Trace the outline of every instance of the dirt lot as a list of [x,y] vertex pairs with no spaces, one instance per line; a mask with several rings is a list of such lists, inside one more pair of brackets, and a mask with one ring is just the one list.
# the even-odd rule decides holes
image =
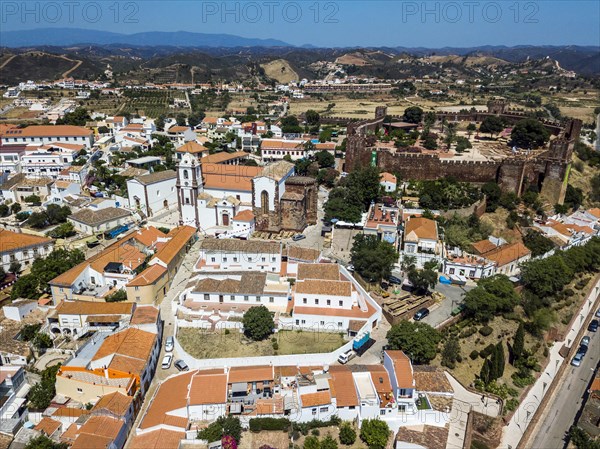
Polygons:
[[273,342],[269,339],[258,342],[251,341],[233,329],[229,334],[208,332],[199,329],[189,328],[180,328],[177,337],[182,346],[189,354],[197,359],[280,355],[331,352],[344,344],[344,338],[338,333],[330,333],[286,331],[280,331],[274,337],[278,346],[277,351],[273,347]]
[[284,449],[288,447],[289,443],[289,437],[287,432],[273,431],[262,431],[258,433],[248,432],[242,432],[242,437],[239,445],[239,449],[256,449],[264,445],[268,445],[276,449]]

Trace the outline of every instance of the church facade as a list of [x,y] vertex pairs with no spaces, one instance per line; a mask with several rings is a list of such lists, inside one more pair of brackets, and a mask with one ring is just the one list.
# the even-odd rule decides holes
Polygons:
[[300,232],[317,221],[317,199],[318,187],[315,179],[303,176],[295,176],[294,164],[284,161],[280,161],[265,167],[208,163],[203,163],[202,158],[186,152],[178,163],[176,184],[181,224],[192,226],[207,234],[225,237],[248,237],[253,230],[270,232],[291,231]]

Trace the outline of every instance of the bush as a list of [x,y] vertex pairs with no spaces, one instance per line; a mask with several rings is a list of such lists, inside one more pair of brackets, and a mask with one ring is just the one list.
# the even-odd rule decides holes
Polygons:
[[471,443],[470,449],[491,449],[486,444],[480,441],[474,440]]
[[126,290],[121,289],[107,296],[105,299],[106,302],[119,302],[127,300],[127,294]]
[[460,333],[459,337],[462,338],[467,338],[471,336],[477,332],[477,328],[474,326],[472,326],[465,329]]
[[361,439],[368,445],[370,449],[383,449],[386,447],[390,432],[387,423],[378,419],[367,419],[363,421],[360,433]]
[[493,333],[493,329],[489,326],[486,325],[479,329],[479,333],[483,336],[486,337],[492,334]]
[[311,431],[311,435],[316,436],[320,436],[320,431],[317,427],[316,429],[312,429]]
[[249,430],[253,432],[268,431],[288,431],[290,424],[290,420],[283,418],[274,418],[267,417],[263,418],[254,418],[250,419],[249,424]]
[[480,357],[485,359],[486,358],[492,354],[492,351],[493,353],[495,349],[495,345],[491,344],[490,344],[479,353]]
[[504,410],[511,411],[512,411],[516,410],[519,404],[519,402],[517,399],[513,398],[509,399],[504,403]]
[[355,443],[356,439],[356,432],[352,426],[348,423],[344,423],[340,428],[339,437],[340,442],[345,445],[351,445]]
[[470,354],[469,357],[473,360],[477,359],[479,355],[479,352],[477,350],[473,350]]

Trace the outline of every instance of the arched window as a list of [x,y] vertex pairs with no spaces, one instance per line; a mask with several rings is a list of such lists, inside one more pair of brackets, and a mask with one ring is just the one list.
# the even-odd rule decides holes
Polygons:
[[188,179],[189,177],[188,172],[189,171],[185,170],[184,169],[183,174],[184,179]]
[[262,191],[261,196],[261,214],[266,215],[268,214],[269,210],[269,195],[267,191]]

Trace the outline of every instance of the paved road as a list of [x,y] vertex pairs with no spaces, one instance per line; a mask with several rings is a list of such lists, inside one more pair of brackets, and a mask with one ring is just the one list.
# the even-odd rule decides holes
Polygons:
[[[560,354],[560,350],[563,345],[569,346],[580,343],[575,340],[587,316],[594,314],[596,309],[594,305],[600,291],[600,280],[598,280],[590,292],[580,311],[580,319],[575,321],[566,334],[563,341],[556,342],[550,347],[548,363],[539,377],[523,399],[507,425],[503,429],[502,441],[499,447],[503,449],[517,447],[547,391],[548,386],[552,383],[564,359]],[[533,438],[544,438],[543,434],[548,427],[547,419],[554,420],[553,416],[561,415],[556,424],[558,434],[563,435],[576,413],[572,413],[569,423],[563,422],[563,408],[568,417],[569,402],[577,403],[581,396],[575,390],[581,381],[576,379],[587,377],[582,374],[592,375],[587,361],[571,373],[573,368],[569,367],[562,377],[556,380],[559,384],[553,394],[555,398],[560,397],[562,401],[556,401],[545,409],[535,430],[536,434],[528,441],[528,447],[543,449],[549,448],[556,449],[564,446],[562,444],[548,446],[545,442],[532,443]],[[594,357],[597,359],[599,353],[597,340],[588,352],[586,359]],[[599,340],[599,336],[595,334],[594,339]],[[562,435],[557,442],[561,443]],[[575,411],[579,407],[575,404]]]
[[435,289],[435,291],[442,293],[445,297],[443,301],[431,309],[430,315],[422,321],[432,326],[436,327],[451,317],[451,311],[463,302],[464,294],[475,287],[474,283],[469,282],[468,284],[463,287],[455,285],[449,285],[438,283]]
[[533,439],[532,448],[537,449],[554,448],[558,449],[566,446],[565,435],[573,423],[576,415],[582,405],[584,395],[600,359],[600,336],[597,332],[586,334],[592,337],[588,352],[579,368],[570,366],[562,384],[556,392],[553,401],[549,404],[545,419],[539,427],[537,436]]
[[[168,336],[172,336],[174,332],[174,311],[173,302],[179,295],[192,275],[193,268],[198,258],[201,238],[192,247],[186,256],[172,283],[170,288],[160,305],[161,317],[164,321],[163,338],[164,342]],[[177,372],[176,368],[172,365],[169,369],[165,370],[161,368],[162,359],[166,353],[163,344],[158,361],[158,366],[155,375],[147,392],[141,409],[137,416],[125,448],[127,448],[131,440],[135,434],[135,430],[138,426],[143,416],[159,385],[169,376]],[[173,364],[178,358],[177,353],[173,351]]]

